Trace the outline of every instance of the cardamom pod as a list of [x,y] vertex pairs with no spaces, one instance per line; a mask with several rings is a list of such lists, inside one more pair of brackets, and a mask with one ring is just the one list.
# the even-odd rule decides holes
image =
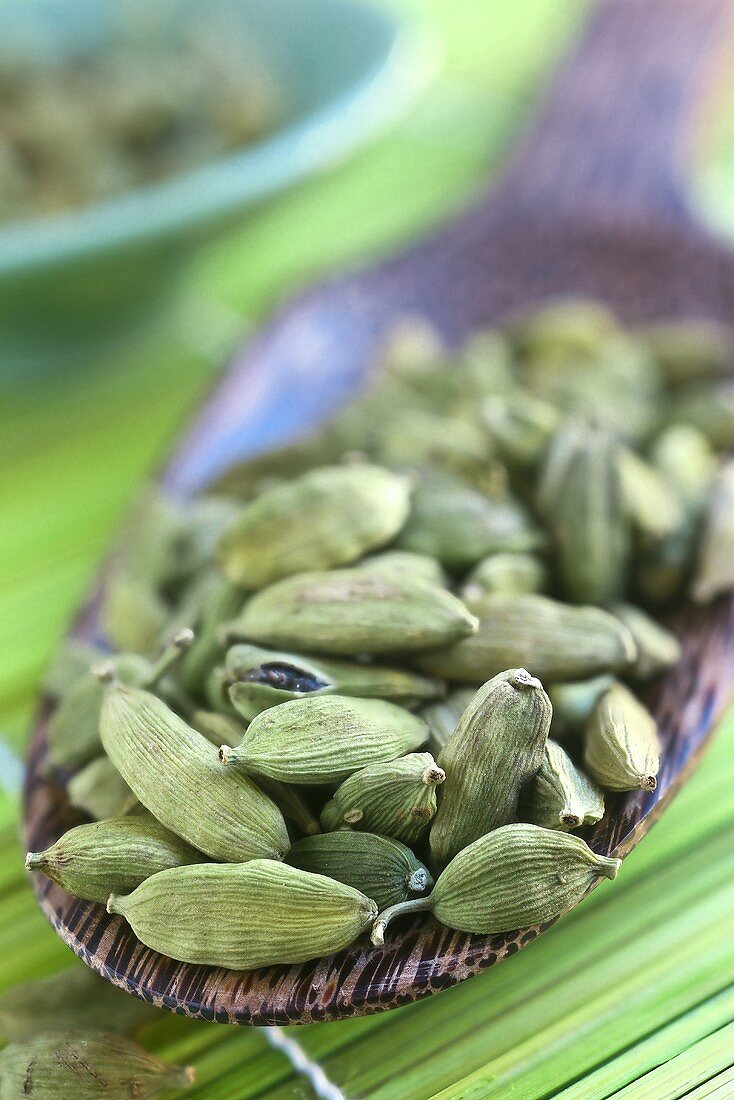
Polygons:
[[699,603],[708,603],[716,597],[734,588],[734,461],[726,461],[714,476],[701,542],[698,561],[691,591],[694,600]]
[[664,480],[674,488],[689,520],[696,520],[704,510],[717,465],[716,456],[706,436],[693,425],[674,423],[664,429],[652,445],[650,453],[652,464]]
[[652,790],[656,789],[659,764],[660,745],[654,718],[638,699],[622,684],[614,683],[600,698],[586,728],[584,744],[584,767],[600,786],[611,791]]
[[475,684],[510,667],[530,666],[541,679],[551,681],[573,681],[628,667],[637,657],[634,642],[627,628],[610,614],[598,608],[574,606],[537,594],[515,595],[492,593],[467,600],[470,610],[479,616],[479,628],[476,634],[451,646],[414,655],[410,661],[421,671],[455,681]]
[[588,721],[600,697],[614,681],[612,675],[604,674],[590,679],[574,682],[554,684],[548,690],[553,709],[552,730],[560,729],[566,732],[575,732],[583,729]]
[[603,605],[618,597],[625,588],[630,547],[629,527],[623,511],[623,494],[619,469],[618,444],[608,432],[588,428],[580,437],[573,451],[566,455],[562,473],[551,475],[557,479],[554,491],[550,492],[547,481],[543,515],[553,535],[559,574],[566,594],[576,602]]
[[645,326],[636,333],[652,352],[663,371],[666,382],[673,386],[724,375],[730,366],[732,355],[731,340],[727,330],[721,325],[708,319],[679,321],[670,319]]
[[296,963],[336,952],[351,944],[376,919],[377,905],[359,891],[330,878],[297,869],[269,859],[256,859],[244,864],[196,865],[163,871],[148,879],[129,895],[109,897],[108,912],[122,914],[143,944],[177,961],[245,970],[282,963]]
[[445,698],[426,705],[420,710],[419,715],[426,723],[429,731],[428,746],[434,757],[438,755],[456,728],[464,712],[474,698],[475,692],[473,688],[456,688]]
[[149,815],[134,817],[116,818],[78,826],[69,830],[44,852],[28,852],[25,863],[26,869],[44,874],[74,896],[97,902],[105,902],[111,893],[128,893],[151,875],[166,868],[202,862],[202,854],[191,847]]
[[137,798],[110,760],[106,755],[100,755],[70,778],[67,785],[67,794],[71,805],[97,820],[123,816],[133,810],[139,803]]
[[43,676],[41,687],[43,694],[54,699],[59,699],[67,693],[74,682],[86,674],[93,665],[103,658],[103,651],[87,642],[75,637],[66,637],[60,643]]
[[494,500],[468,487],[461,480],[431,471],[429,476],[419,483],[414,492],[409,517],[398,538],[398,545],[402,548],[434,557],[450,570],[464,571],[491,552],[535,550],[544,543],[544,538],[521,504],[508,496]]
[[112,682],[106,689],[100,724],[102,742],[112,762],[141,802],[164,825],[194,847],[215,859],[238,862],[263,856],[281,858],[290,847],[285,822],[277,806],[246,777],[235,771],[223,772],[216,748],[151,693]]
[[481,837],[458,853],[441,874],[430,896],[400,903],[381,913],[373,928],[372,943],[382,947],[386,929],[393,919],[404,914],[428,911],[449,928],[470,933],[499,934],[553,921],[577,904],[602,877],[614,879],[622,862],[618,859],[596,855],[582,839],[571,834],[522,823],[511,823]]
[[352,569],[383,576],[405,576],[422,579],[440,587],[445,585],[446,577],[440,562],[427,554],[406,550],[389,550],[368,556],[357,563]]
[[511,468],[521,471],[531,470],[543,457],[561,421],[561,414],[555,406],[535,396],[526,389],[518,388],[506,395],[493,395],[482,404],[482,415],[491,437],[501,456]]
[[354,772],[373,764],[393,760],[424,743],[428,732],[424,721],[406,710],[383,700],[347,698],[335,696],[312,696],[284,703],[260,713],[249,725],[239,746],[221,746],[220,758],[230,771],[259,775],[289,783],[312,785],[341,782]]
[[222,654],[220,631],[221,626],[239,612],[242,605],[242,592],[215,571],[207,571],[194,582],[193,590],[183,597],[184,608],[182,615],[184,622],[193,626],[196,631],[196,637],[180,663],[178,678],[184,689],[196,695],[200,693],[210,671]]
[[637,650],[637,659],[628,674],[634,678],[644,680],[658,675],[678,662],[681,656],[681,646],[675,635],[653,619],[641,609],[630,604],[614,604],[610,611],[629,629]]
[[618,331],[617,321],[611,310],[595,300],[578,298],[565,298],[552,302],[541,308],[533,307],[513,320],[507,330],[516,351],[522,358],[527,359],[537,353],[543,355],[552,350],[574,355],[594,353],[602,342]]
[[327,876],[361,891],[374,900],[379,910],[405,900],[412,894],[423,893],[433,885],[432,877],[427,869],[407,846],[392,838],[367,832],[344,830],[304,838],[292,846],[286,861],[290,865],[309,872]]
[[550,701],[539,681],[522,668],[514,668],[497,675],[479,689],[438,758],[439,766],[445,770],[447,780],[430,834],[431,853],[438,865],[442,865],[477,838],[514,820],[522,787],[534,777],[541,765],[552,714]]
[[344,829],[362,829],[398,840],[411,845],[421,837],[436,814],[436,788],[445,781],[445,772],[438,766],[430,752],[410,753],[398,760],[374,764],[348,777],[338,788],[331,800],[326,803],[321,813],[321,824],[325,831]]
[[315,660],[295,654],[265,649],[247,644],[239,644],[229,649],[226,659],[226,671],[232,682],[227,694],[235,708],[245,719],[250,720],[263,710],[283,702],[308,696],[337,694],[365,698],[381,698],[409,706],[441,694],[442,686],[439,682],[399,668],[354,663],[336,659]]
[[443,588],[415,577],[394,575],[387,577],[355,570],[338,570],[322,573],[307,573],[285,579],[255,594],[245,606],[239,618],[226,629],[230,641],[241,639],[280,648],[347,656],[374,655],[410,652],[452,642],[474,633],[477,627],[476,619],[457,598]]
[[232,718],[227,715],[212,711],[196,710],[191,717],[191,725],[209,741],[218,748],[222,743],[235,744],[239,743],[244,733],[245,725],[243,721]]
[[107,577],[103,588],[100,621],[103,632],[107,640],[115,649],[146,654],[154,652],[169,620],[170,611],[155,589],[141,579],[129,574],[122,569],[117,569]]
[[683,386],[676,393],[670,403],[668,413],[668,422],[689,424],[703,432],[715,449],[723,451],[731,451],[734,446],[734,384],[729,380],[724,381],[704,381]]
[[256,589],[293,574],[327,569],[354,561],[371,549],[387,543],[398,533],[408,515],[411,485],[407,479],[375,466],[351,465],[313,470],[292,481],[267,490],[251,503],[221,535],[216,548],[217,560],[230,581],[244,588]]
[[60,1032],[38,1035],[23,1042],[11,1044],[0,1053],[0,1096],[5,1100],[67,1100],[99,1100],[101,1095],[111,1100],[148,1100],[169,1089],[187,1087],[194,1082],[194,1071],[164,1063],[131,1041],[118,1035],[93,1030],[73,1032]]
[[72,1030],[94,1028],[102,1021],[108,1032],[129,1032],[159,1016],[161,1011],[147,1002],[124,992],[100,977],[86,965],[77,962],[46,978],[27,981],[4,991],[0,996],[0,1032],[7,1041],[14,1042],[37,1038],[41,1033],[58,1030],[61,1025]]
[[530,823],[550,829],[571,830],[598,822],[604,816],[604,796],[600,788],[578,769],[563,748],[556,742],[549,738],[546,743],[543,759],[538,772],[523,791],[520,800],[520,816]]
[[536,557],[531,554],[515,553],[495,553],[481,560],[468,575],[462,590],[462,598],[469,599],[480,597],[483,593],[524,594],[542,592],[547,583],[547,571],[543,563]]
[[654,467],[629,448],[620,448],[618,455],[619,471],[624,509],[638,535],[649,541],[658,541],[674,535],[685,522],[685,511],[674,486]]

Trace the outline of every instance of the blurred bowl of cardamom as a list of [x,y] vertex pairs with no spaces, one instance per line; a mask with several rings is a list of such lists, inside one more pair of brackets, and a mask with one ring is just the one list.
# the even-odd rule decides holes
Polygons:
[[13,0],[0,6],[0,373],[28,374],[79,363],[149,327],[165,315],[189,261],[210,243],[244,220],[249,212],[299,180],[330,167],[395,120],[422,87],[431,71],[433,52],[422,35],[360,0],[210,0],[205,9],[193,0],[164,0],[151,6],[136,0]]

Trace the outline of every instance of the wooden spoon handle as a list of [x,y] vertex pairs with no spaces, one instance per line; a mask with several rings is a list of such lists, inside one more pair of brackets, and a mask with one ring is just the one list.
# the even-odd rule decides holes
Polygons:
[[591,17],[575,54],[565,63],[532,129],[490,203],[496,212],[496,204],[552,217],[566,215],[619,225],[682,223],[691,220],[686,185],[691,139],[701,116],[703,92],[710,91],[716,69],[726,60],[734,40],[734,0],[601,0]]

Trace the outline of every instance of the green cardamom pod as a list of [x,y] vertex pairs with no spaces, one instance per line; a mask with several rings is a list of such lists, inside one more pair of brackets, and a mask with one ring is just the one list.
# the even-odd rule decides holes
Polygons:
[[249,725],[239,746],[222,746],[219,756],[229,771],[259,775],[289,783],[312,785],[341,782],[353,773],[372,764],[394,760],[408,751],[418,748],[426,741],[428,733],[425,722],[405,709],[381,700],[348,698],[336,696],[312,696],[284,703],[260,713]]
[[672,320],[659,322],[643,327],[637,334],[651,351],[662,369],[666,382],[673,386],[724,375],[730,367],[732,355],[731,341],[728,331],[716,322],[703,320]]
[[381,576],[356,570],[337,570],[323,573],[307,573],[285,579],[255,594],[245,606],[239,618],[227,627],[229,640],[246,640],[279,648],[347,656],[374,655],[410,652],[452,642],[476,632],[477,621],[460,600],[444,589],[418,578],[406,576]]
[[216,558],[230,581],[247,589],[256,589],[293,574],[327,569],[354,561],[371,549],[389,542],[399,531],[409,514],[410,484],[407,479],[375,466],[351,465],[313,470],[290,482],[271,488],[253,501],[221,535],[216,548]]
[[119,568],[105,580],[100,611],[100,621],[105,637],[115,649],[146,654],[154,652],[170,618],[170,611],[162,599],[151,585]]
[[372,943],[382,947],[385,929],[395,917],[421,911],[430,911],[447,927],[470,933],[497,934],[521,929],[554,920],[577,904],[602,877],[614,879],[622,862],[618,859],[596,855],[582,839],[571,834],[522,823],[511,823],[481,837],[458,853],[440,875],[430,896],[397,904],[381,913],[373,928]]
[[429,731],[428,746],[433,755],[437,756],[455,730],[464,712],[474,698],[475,692],[473,688],[456,688],[445,698],[426,705],[420,710],[419,715],[426,723]]
[[553,534],[558,569],[565,593],[575,602],[606,605],[625,589],[630,545],[629,525],[625,516],[618,456],[618,443],[606,432],[589,429],[582,433],[574,450],[566,455],[562,473],[553,474],[557,482],[549,497],[548,480],[542,514]]
[[60,1025],[73,1030],[95,1028],[102,1020],[108,1032],[129,1032],[159,1016],[161,1011],[145,1001],[130,995],[100,977],[86,965],[77,962],[50,977],[25,982],[4,991],[0,996],[0,1032],[7,1041],[15,1042],[38,1037],[41,1033],[59,1030]]
[[734,589],[734,461],[727,461],[721,466],[713,481],[701,542],[698,561],[691,590],[694,600],[699,603],[708,603],[716,597]]
[[195,1081],[193,1068],[184,1069],[164,1063],[121,1035],[91,1031],[60,1032],[38,1035],[23,1042],[11,1044],[0,1053],[0,1095],[3,1100],[72,1100],[98,1100],[102,1096],[111,1100],[149,1100],[167,1090],[187,1087]]
[[71,805],[97,820],[123,816],[133,810],[139,803],[137,798],[123,778],[106,755],[100,755],[70,778],[67,785],[67,794]]
[[193,729],[152,693],[111,682],[107,689],[102,709],[100,730],[103,744],[112,762],[141,802],[164,825],[194,847],[215,859],[237,862],[264,856],[280,859],[288,849],[289,843],[285,822],[277,806],[246,777],[235,770],[224,772],[220,765],[217,750],[204,736]]
[[223,647],[220,638],[220,627],[238,613],[242,605],[242,592],[215,571],[207,571],[196,579],[192,590],[183,600],[185,606],[181,620],[195,628],[196,637],[181,661],[178,672],[178,678],[184,689],[195,695],[200,694],[207,677],[213,667],[221,657]]
[[446,772],[446,783],[430,835],[431,852],[437,864],[443,865],[462,849],[484,834],[515,820],[521,788],[534,777],[541,765],[552,714],[550,701],[540,682],[521,667],[498,674],[479,689],[438,758],[439,765]]
[[191,717],[191,725],[209,741],[218,748],[223,743],[238,744],[244,734],[245,724],[242,720],[232,718],[227,715],[212,711],[196,710]]
[[651,448],[651,461],[662,478],[674,488],[689,518],[695,521],[704,509],[717,466],[716,456],[706,436],[694,426],[685,424],[671,424],[657,438]]
[[714,448],[723,451],[731,451],[734,446],[734,387],[730,380],[694,383],[681,387],[676,393],[670,403],[668,413],[668,422],[689,424],[703,432]]
[[604,340],[617,332],[618,328],[617,320],[611,310],[597,301],[586,299],[565,298],[540,308],[533,307],[516,318],[507,329],[515,349],[523,359],[531,358],[535,353],[543,355],[551,351],[560,351],[571,356],[593,354]]
[[637,651],[636,661],[629,671],[629,675],[637,679],[645,680],[658,675],[678,662],[681,656],[681,646],[675,635],[649,616],[641,609],[632,605],[620,603],[611,608],[612,613],[625,625],[632,635]]
[[615,791],[656,789],[659,766],[660,745],[654,718],[638,699],[622,684],[614,683],[600,698],[586,728],[584,744],[584,767],[602,788]]
[[462,598],[469,599],[480,597],[483,593],[524,594],[542,592],[547,584],[547,570],[543,563],[536,557],[531,554],[515,553],[496,553],[488,556],[478,563],[466,578],[462,592]]
[[543,457],[561,421],[561,414],[555,406],[537,397],[527,390],[518,388],[506,395],[493,395],[482,404],[482,414],[491,437],[501,456],[511,468],[521,471],[532,469]]
[[130,895],[110,897],[107,911],[124,916],[142,943],[174,960],[244,970],[281,963],[299,963],[344,949],[371,925],[377,914],[377,904],[359,891],[326,876],[312,874],[269,859],[256,859],[244,864],[196,865],[163,871],[148,879]]
[[440,587],[445,585],[446,576],[440,562],[427,554],[406,550],[389,550],[368,556],[357,563],[352,569],[388,577],[392,576],[418,578]]
[[574,732],[581,730],[585,727],[600,697],[613,684],[613,676],[606,674],[580,681],[550,685],[549,694],[553,709],[552,731]]
[[66,637],[60,643],[43,676],[41,687],[44,695],[54,699],[62,698],[69,690],[72,684],[85,675],[93,665],[105,657],[103,651],[83,640],[73,637]]
[[546,744],[541,767],[521,794],[519,816],[530,823],[549,829],[571,830],[600,821],[604,814],[604,796],[600,788],[578,769],[563,748],[549,737]]
[[397,541],[401,548],[433,556],[449,569],[464,571],[491,552],[535,550],[544,543],[544,537],[519,502],[507,497],[494,500],[468,487],[458,479],[433,471],[418,485],[413,495],[409,517]]
[[648,541],[658,541],[674,535],[685,522],[685,511],[674,486],[654,467],[629,448],[620,448],[618,455],[619,471],[624,509],[638,535]]
[[434,817],[437,809],[436,788],[445,781],[445,772],[438,766],[430,752],[410,753],[397,760],[374,764],[348,777],[338,788],[331,800],[324,806],[321,816],[323,830],[358,829],[390,837],[408,844],[414,844],[423,834]]
[[412,895],[423,893],[433,885],[432,877],[427,869],[406,845],[390,837],[371,833],[343,830],[304,838],[293,845],[287,857],[287,863],[302,870],[327,876],[363,892],[381,909],[407,899]]
[[229,649],[226,659],[226,671],[232,681],[228,694],[233,706],[245,719],[250,720],[262,711],[283,702],[308,696],[337,694],[365,698],[381,698],[409,706],[441,695],[443,684],[403,669],[329,659],[319,660],[245,644],[239,644]]
[[479,618],[479,628],[476,634],[451,646],[415,655],[410,662],[423,672],[456,681],[475,684],[507,668],[529,666],[543,681],[573,681],[628,667],[637,657],[634,642],[627,628],[610,614],[596,607],[572,606],[541,595],[507,595],[494,593],[469,600],[467,605]]
[[149,815],[134,817],[116,818],[78,826],[68,831],[44,852],[28,852],[25,863],[26,869],[44,874],[74,896],[97,902],[105,902],[111,893],[128,893],[153,874],[166,868],[202,862],[202,854],[191,847]]

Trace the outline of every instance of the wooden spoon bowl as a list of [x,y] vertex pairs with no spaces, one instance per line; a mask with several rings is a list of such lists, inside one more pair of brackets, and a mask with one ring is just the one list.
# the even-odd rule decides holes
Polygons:
[[[163,473],[165,490],[186,497],[211,484],[229,465],[312,426],[343,401],[373,362],[389,329],[406,314],[426,317],[454,347],[472,331],[518,309],[566,294],[604,299],[628,323],[671,317],[706,317],[734,325],[734,258],[690,213],[681,176],[681,151],[714,56],[723,52],[734,16],[734,0],[601,0],[577,53],[561,74],[538,123],[498,187],[449,226],[387,263],[310,290],[287,308],[238,356]],[[456,934],[424,915],[391,927],[385,947],[376,949],[363,940],[339,954],[301,965],[272,967],[245,973],[177,963],[142,946],[122,918],[108,915],[102,906],[74,899],[42,876],[32,876],[41,907],[64,941],[95,970],[121,987],[160,1006],[193,1017],[239,1024],[293,1023],[337,1018],[396,1007],[461,981],[516,952],[543,932],[548,925],[495,936]],[[657,790],[610,798],[607,816],[587,837],[599,853],[624,856],[636,845],[685,782],[703,751],[734,687],[734,601],[726,599],[705,610],[681,608],[676,622],[685,650],[680,664],[655,689],[651,697],[662,735],[663,751]],[[28,849],[41,850],[77,821],[60,780],[43,773],[50,702],[43,700],[34,731],[25,795],[25,839]],[[86,639],[98,635],[97,593],[79,616],[72,633]]]

